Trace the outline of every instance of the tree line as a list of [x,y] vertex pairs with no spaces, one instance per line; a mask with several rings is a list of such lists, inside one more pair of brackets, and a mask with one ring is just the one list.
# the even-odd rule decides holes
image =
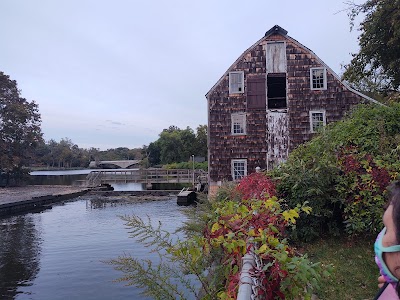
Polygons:
[[138,148],[130,149],[126,147],[122,147],[114,148],[102,151],[93,147],[88,149],[82,148],[75,144],[68,138],[63,138],[58,142],[52,139],[46,142],[41,142],[36,149],[33,157],[30,162],[30,167],[43,168],[43,167],[50,168],[88,168],[90,161],[103,160],[123,160],[142,159],[142,149]]
[[190,160],[192,155],[207,158],[207,125],[198,125],[196,133],[189,127],[183,130],[177,127],[172,125],[168,129],[164,129],[159,135],[157,140],[141,147],[130,149],[126,147],[121,147],[102,150],[93,147],[88,149],[81,148],[68,138],[63,138],[58,142],[52,139],[46,142],[41,139],[35,148],[29,160],[27,160],[27,166],[38,168],[88,168],[90,161],[134,160],[142,160],[142,167],[151,167],[174,163],[186,162]]
[[207,157],[207,125],[199,125],[196,132],[189,127],[183,130],[175,126],[171,126],[160,133],[157,140],[140,148],[134,148],[120,147],[103,151],[93,147],[88,149],[81,148],[68,138],[63,138],[58,142],[53,139],[45,142],[41,128],[41,117],[37,103],[33,101],[29,101],[22,97],[16,81],[12,79],[0,70],[0,186],[24,184],[31,168],[88,168],[90,161],[103,160],[143,160],[143,167],[148,167],[165,164],[190,161],[191,155]]
[[144,158],[146,163],[151,166],[162,164],[169,164],[177,162],[182,162],[189,161],[193,155],[203,157],[207,159],[207,125],[199,125],[196,130],[196,134],[189,126],[185,129],[181,129],[175,126],[171,126],[167,129],[165,129],[159,134],[159,138],[155,141],[146,146],[143,147]]

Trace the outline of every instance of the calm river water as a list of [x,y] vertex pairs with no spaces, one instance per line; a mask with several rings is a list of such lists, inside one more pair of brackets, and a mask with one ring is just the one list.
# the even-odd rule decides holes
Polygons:
[[68,202],[63,205],[56,205],[51,209],[38,213],[30,213],[0,219],[0,299],[36,299],[40,300],[71,299],[150,299],[140,295],[139,289],[112,282],[123,274],[102,262],[128,253],[137,258],[151,258],[155,256],[129,236],[128,231],[123,222],[118,216],[123,215],[137,215],[145,218],[149,215],[152,221],[161,222],[166,230],[173,231],[180,226],[186,218],[183,212],[187,207],[176,206],[176,198],[163,201],[155,201],[143,203],[119,204],[108,202],[104,199],[98,201],[87,199],[83,196],[75,201]]

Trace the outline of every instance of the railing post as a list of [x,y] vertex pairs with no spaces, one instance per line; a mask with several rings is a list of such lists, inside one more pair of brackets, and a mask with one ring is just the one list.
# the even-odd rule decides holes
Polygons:
[[239,290],[238,291],[237,300],[251,300],[252,292],[252,287],[253,283],[250,272],[254,267],[255,265],[255,261],[253,256],[249,254],[245,254],[242,258],[242,268],[240,276]]

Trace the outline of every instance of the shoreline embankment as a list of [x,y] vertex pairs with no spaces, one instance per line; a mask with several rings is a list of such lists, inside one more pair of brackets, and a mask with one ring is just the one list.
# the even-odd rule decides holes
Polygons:
[[105,197],[111,200],[115,200],[135,202],[148,201],[153,201],[167,198],[171,196],[176,196],[179,191],[159,191],[155,190],[143,191],[107,191],[82,187],[72,186],[64,186],[60,185],[56,186],[48,185],[28,185],[30,186],[18,187],[6,187],[0,188],[0,217],[14,214],[40,210],[50,206],[55,203],[66,201],[86,194],[90,195],[90,198]]

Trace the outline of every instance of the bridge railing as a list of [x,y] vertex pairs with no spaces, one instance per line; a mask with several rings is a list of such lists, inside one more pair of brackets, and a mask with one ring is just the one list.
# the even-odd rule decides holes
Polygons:
[[131,170],[109,170],[93,171],[88,175],[86,179],[89,186],[96,186],[105,183],[126,183],[131,182],[151,184],[154,183],[190,183],[207,182],[207,172],[195,169],[194,171],[190,169],[133,169]]

